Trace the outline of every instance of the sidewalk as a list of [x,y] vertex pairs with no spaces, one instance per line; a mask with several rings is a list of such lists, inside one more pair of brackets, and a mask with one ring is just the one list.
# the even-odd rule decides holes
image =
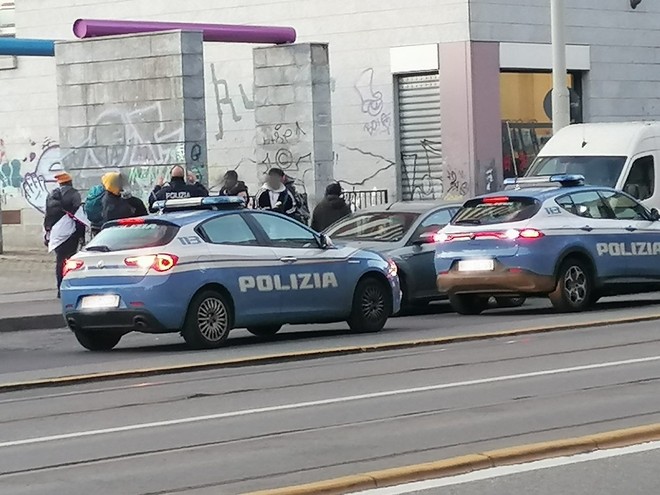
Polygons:
[[0,332],[60,328],[64,326],[59,300],[56,298],[54,256],[42,250],[33,251],[8,251],[0,255]]

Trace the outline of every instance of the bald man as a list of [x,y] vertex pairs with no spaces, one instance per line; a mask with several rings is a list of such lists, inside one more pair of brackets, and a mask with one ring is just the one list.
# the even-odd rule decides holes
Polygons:
[[189,174],[187,183],[186,181],[184,168],[180,166],[174,166],[171,171],[169,184],[163,185],[165,179],[161,178],[150,195],[149,200],[149,209],[153,212],[153,202],[171,199],[178,199],[194,197],[204,197],[208,196],[208,190],[199,182],[193,174]]

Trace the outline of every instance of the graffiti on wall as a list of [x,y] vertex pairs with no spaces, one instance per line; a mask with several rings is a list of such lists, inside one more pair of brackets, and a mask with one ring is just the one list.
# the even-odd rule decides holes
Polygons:
[[365,119],[363,126],[363,130],[371,136],[375,136],[379,134],[385,134],[390,135],[392,126],[392,113],[385,111],[385,105],[382,91],[375,90],[374,81],[375,72],[373,68],[367,68],[362,71],[356,81],[354,87],[359,96],[361,107],[361,111]]
[[404,201],[423,200],[437,200],[443,198],[442,163],[442,158],[441,143],[432,140],[422,139],[419,144],[422,149],[422,153],[403,154],[401,162],[401,175],[403,186],[402,198]]
[[[225,79],[217,75],[216,64],[211,64],[211,75],[218,121],[215,135],[216,141],[224,140],[225,130],[225,111],[229,111],[232,120],[236,123],[242,121],[242,117],[237,110],[237,105],[231,95],[229,82]],[[250,97],[243,84],[238,84],[243,108],[248,111],[254,110],[255,106],[254,100],[252,97],[252,87],[250,90]]]

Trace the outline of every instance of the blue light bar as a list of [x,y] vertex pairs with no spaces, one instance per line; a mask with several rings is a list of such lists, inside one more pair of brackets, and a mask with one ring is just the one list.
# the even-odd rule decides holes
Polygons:
[[245,200],[241,197],[225,196],[216,196],[212,197],[173,199],[161,201],[156,201],[153,205],[153,209],[162,213],[174,211],[193,210],[226,210],[241,209],[246,206]]
[[581,186],[585,184],[585,180],[584,176],[576,174],[557,174],[550,176],[535,176],[505,179],[504,184],[505,188],[508,186],[527,187],[542,186],[544,185],[559,184],[563,187],[570,187]]

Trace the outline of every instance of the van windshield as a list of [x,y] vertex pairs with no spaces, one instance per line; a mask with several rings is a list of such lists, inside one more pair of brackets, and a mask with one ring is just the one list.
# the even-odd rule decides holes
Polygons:
[[575,174],[584,176],[587,184],[596,186],[615,187],[626,161],[626,156],[567,156],[543,157],[537,157],[524,176],[549,176],[559,174]]

